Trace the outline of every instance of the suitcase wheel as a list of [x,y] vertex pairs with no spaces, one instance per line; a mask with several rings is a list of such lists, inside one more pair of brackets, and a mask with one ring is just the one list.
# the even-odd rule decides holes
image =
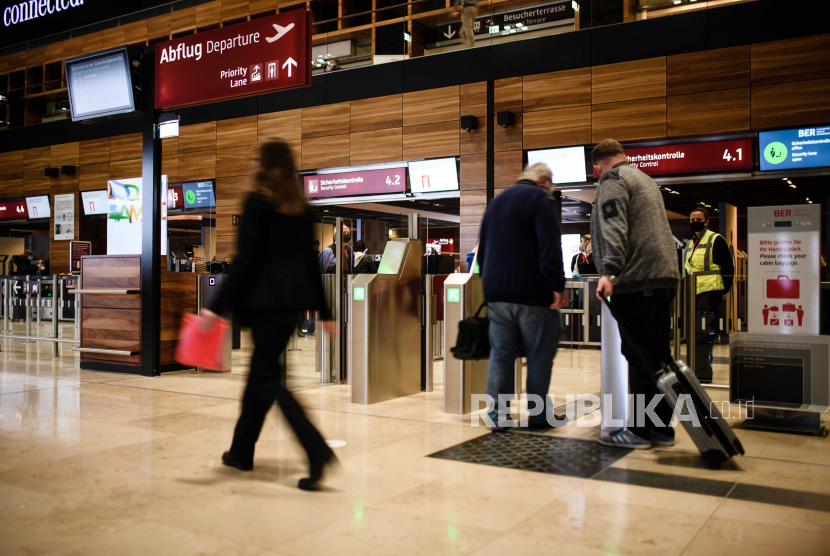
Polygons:
[[722,452],[718,450],[710,450],[702,454],[705,460],[708,468],[714,470],[719,468],[728,458],[728,456]]

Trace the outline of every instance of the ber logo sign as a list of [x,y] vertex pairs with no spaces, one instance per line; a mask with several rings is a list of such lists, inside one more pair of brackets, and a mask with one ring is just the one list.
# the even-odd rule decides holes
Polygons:
[[230,98],[311,85],[310,54],[311,47],[310,16],[306,10],[299,9],[157,44],[155,55],[155,108],[162,109],[209,102]]

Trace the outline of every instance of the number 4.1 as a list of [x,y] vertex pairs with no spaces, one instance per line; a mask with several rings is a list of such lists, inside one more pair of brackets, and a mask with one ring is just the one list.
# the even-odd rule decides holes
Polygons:
[[[728,149],[726,149],[723,155],[723,159],[728,161],[732,161],[733,157],[732,156],[728,151]],[[738,154],[737,159],[738,161],[742,160],[742,148],[738,148],[737,150],[736,148],[737,156]]]

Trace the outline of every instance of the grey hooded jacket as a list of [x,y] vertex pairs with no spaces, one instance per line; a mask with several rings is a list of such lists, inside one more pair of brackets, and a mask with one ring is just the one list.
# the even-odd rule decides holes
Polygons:
[[599,274],[618,277],[613,293],[629,293],[664,288],[676,288],[680,276],[678,258],[660,190],[656,183],[640,170],[630,167],[627,162],[621,162],[601,175],[591,219],[591,231],[595,261]]

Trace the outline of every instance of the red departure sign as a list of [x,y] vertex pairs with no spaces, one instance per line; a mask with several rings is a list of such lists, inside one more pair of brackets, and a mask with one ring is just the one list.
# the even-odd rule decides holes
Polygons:
[[[753,163],[752,143],[750,139],[732,140],[694,143],[638,148],[624,148],[629,164],[652,176],[703,172],[739,170],[751,168]],[[594,179],[599,177],[594,169]]]
[[168,189],[168,209],[173,209],[182,208],[184,205],[184,201],[183,188],[180,186],[169,186]]
[[311,85],[310,53],[311,49],[310,14],[304,9],[298,9],[157,44],[155,52],[155,108],[160,109],[210,102],[228,98]]
[[17,219],[23,219],[28,218],[28,212],[27,205],[25,200],[21,200],[17,201],[6,201],[0,202],[0,220]]

